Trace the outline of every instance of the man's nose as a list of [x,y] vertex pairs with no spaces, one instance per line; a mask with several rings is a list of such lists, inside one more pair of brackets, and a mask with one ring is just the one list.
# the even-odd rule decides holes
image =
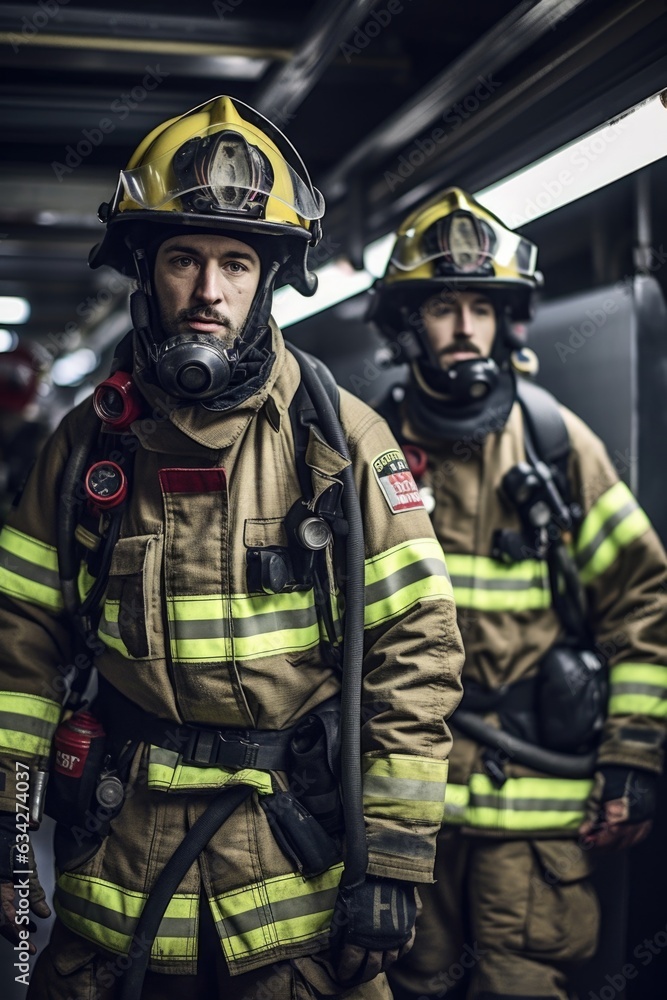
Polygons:
[[459,335],[471,337],[473,333],[472,311],[466,306],[463,306],[458,309],[457,320],[457,334]]
[[219,268],[215,262],[211,262],[201,266],[195,286],[195,295],[202,301],[211,304],[221,301],[223,297],[222,282]]

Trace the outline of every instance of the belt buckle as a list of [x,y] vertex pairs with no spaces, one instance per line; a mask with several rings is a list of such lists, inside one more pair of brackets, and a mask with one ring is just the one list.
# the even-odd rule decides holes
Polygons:
[[260,750],[260,744],[251,742],[247,735],[247,731],[243,730],[218,730],[217,735],[222,743],[233,744],[240,744],[245,748],[241,767],[254,767]]
[[216,731],[191,727],[192,731],[190,732],[186,746],[183,748],[181,756],[182,762],[187,765],[208,766],[211,764],[211,752],[215,743]]

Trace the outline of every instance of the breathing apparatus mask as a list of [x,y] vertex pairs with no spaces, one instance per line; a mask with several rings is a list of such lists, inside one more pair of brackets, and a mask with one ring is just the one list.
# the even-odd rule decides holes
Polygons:
[[[107,264],[138,279],[138,288],[130,298],[135,335],[135,374],[160,387],[178,405],[200,403],[208,409],[225,409],[239,404],[267,380],[274,360],[268,323],[274,286],[288,282],[303,294],[312,295],[318,282],[307,266],[307,249],[319,243],[324,204],[296,150],[276,127],[252,108],[228,97],[219,97],[157,127],[143,140],[122,172],[112,201],[100,207],[100,219],[108,225],[104,240],[91,252],[91,267]],[[232,343],[204,332],[164,337],[153,292],[153,269],[158,246],[175,233],[201,232],[232,237],[257,249],[261,263],[260,282],[245,323]],[[97,409],[124,423],[132,414],[124,389],[110,379],[96,395]]]

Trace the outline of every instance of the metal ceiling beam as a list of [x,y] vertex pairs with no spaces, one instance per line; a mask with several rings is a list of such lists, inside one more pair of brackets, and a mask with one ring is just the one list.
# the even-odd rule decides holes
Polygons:
[[442,112],[475,90],[481,79],[498,71],[540,39],[587,0],[523,0],[516,7],[384,123],[373,131],[360,143],[324,178],[322,185],[325,195],[332,200],[345,195],[349,175],[376,165],[398,151],[442,116]]
[[[107,39],[162,42],[171,41],[209,44],[219,42],[235,46],[290,48],[298,26],[292,21],[286,21],[284,17],[274,20],[259,18],[225,17],[222,12],[216,17],[205,17],[190,11],[182,15],[167,15],[160,13],[134,13],[108,9],[93,9],[58,5],[57,14],[46,16],[43,8],[36,4],[17,3],[0,5],[0,30],[20,36],[22,44],[34,37],[41,44],[48,44],[48,35],[97,36]],[[212,11],[218,9],[211,4]]]
[[[641,31],[649,31],[656,20],[666,18],[662,0],[621,0],[579,31],[571,34],[545,58],[530,66],[515,80],[509,83],[471,117],[458,125],[455,132],[421,166],[414,169],[410,188],[399,195],[388,186],[385,177],[378,176],[367,193],[368,204],[373,206],[367,217],[369,229],[374,230],[386,217],[388,202],[395,217],[402,217],[417,203],[429,196],[443,184],[443,175],[456,176],[462,172],[471,173],[470,162],[476,163],[468,182],[476,188],[486,186],[499,176],[506,176],[570,141],[647,96],[647,77],[655,77],[657,87],[665,79],[658,64],[653,64],[644,43],[637,53],[630,47]],[[576,117],[560,97],[561,117],[554,117],[547,102],[557,92],[563,96],[566,86],[595,65],[599,65],[599,93],[582,83],[579,90],[588,97],[578,105]],[[537,107],[545,109],[543,126],[513,141],[504,150],[494,137],[504,134]],[[624,65],[638,68],[635,73],[625,72],[622,86],[616,86],[609,57],[622,50]],[[494,176],[490,177],[487,163],[480,151],[494,142]],[[655,49],[660,52],[662,33],[657,30]]]
[[283,122],[289,121],[298,107],[303,102],[339,51],[341,44],[369,14],[376,0],[329,0],[325,5],[315,5],[315,10],[307,22],[303,39],[289,61],[268,74],[268,78],[259,85],[250,103],[270,119],[276,117]]

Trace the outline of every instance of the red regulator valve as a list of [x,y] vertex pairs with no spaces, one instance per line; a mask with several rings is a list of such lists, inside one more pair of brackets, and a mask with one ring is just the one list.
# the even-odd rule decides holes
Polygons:
[[102,460],[93,464],[88,470],[85,477],[85,490],[91,504],[96,510],[103,512],[117,507],[125,500],[128,490],[127,479],[122,469],[117,463],[107,460]]

